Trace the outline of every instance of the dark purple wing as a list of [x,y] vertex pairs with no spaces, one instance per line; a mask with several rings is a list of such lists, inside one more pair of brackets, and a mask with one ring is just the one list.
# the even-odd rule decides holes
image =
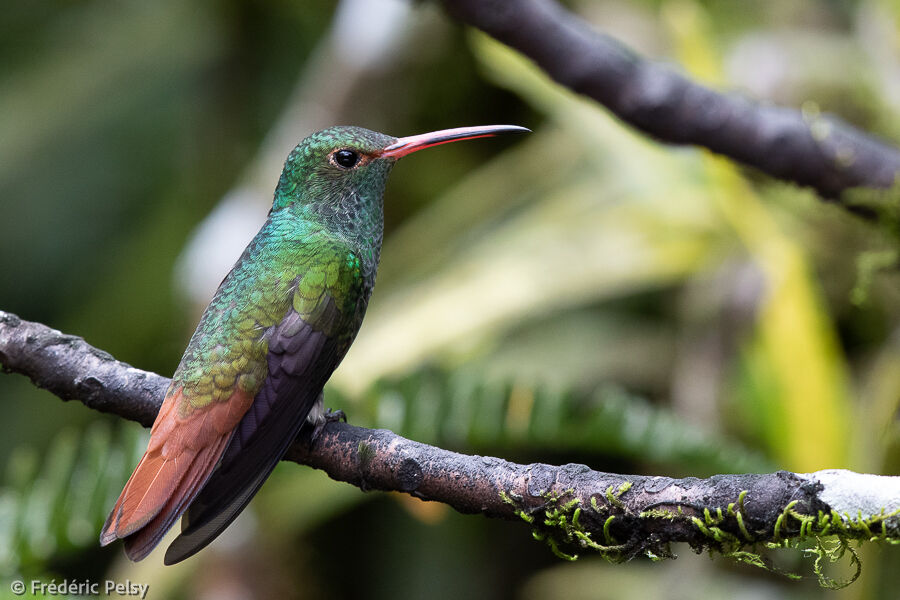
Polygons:
[[[182,532],[166,550],[165,564],[174,564],[192,555],[207,545],[231,523],[249,502],[270,474],[296,436],[322,392],[322,388],[346,352],[361,319],[354,315],[347,319],[335,306],[331,298],[325,297],[322,311],[315,320],[315,326],[305,322],[292,307],[270,337],[267,359],[268,376],[234,433],[219,465],[182,519]],[[356,327],[339,327],[350,320],[357,320]],[[343,330],[345,335],[331,338],[327,333]]]

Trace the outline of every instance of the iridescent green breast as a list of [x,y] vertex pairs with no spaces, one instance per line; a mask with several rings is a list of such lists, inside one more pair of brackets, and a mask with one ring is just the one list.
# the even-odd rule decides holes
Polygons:
[[[360,259],[347,243],[322,228],[287,211],[276,211],[270,218],[223,281],[202,317],[173,378],[173,386],[183,386],[183,401],[178,413],[184,416],[198,408],[229,399],[236,387],[256,395],[267,375],[268,341],[272,331],[293,308],[305,323],[348,346],[359,327],[371,287],[365,280]],[[331,305],[338,310],[325,310]]]

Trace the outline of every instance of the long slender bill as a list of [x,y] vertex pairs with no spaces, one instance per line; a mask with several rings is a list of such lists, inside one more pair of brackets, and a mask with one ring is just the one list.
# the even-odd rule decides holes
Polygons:
[[443,130],[417,135],[400,138],[393,144],[385,148],[381,155],[383,157],[392,157],[399,158],[423,149],[443,144],[459,141],[494,136],[507,133],[526,133],[531,131],[527,128],[511,125],[491,125],[485,126],[463,127]]

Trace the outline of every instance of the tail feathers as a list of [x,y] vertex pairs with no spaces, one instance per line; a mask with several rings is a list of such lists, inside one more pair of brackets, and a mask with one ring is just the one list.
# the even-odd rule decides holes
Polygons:
[[178,479],[177,487],[151,520],[124,538],[124,546],[126,554],[132,561],[138,561],[144,558],[153,550],[198,493],[202,485],[208,478],[216,464],[226,445],[227,437],[224,437],[214,445],[199,452],[182,474],[177,472],[173,478]]
[[107,545],[117,539],[124,539],[126,555],[133,561],[141,560],[149,554],[197,495],[211,474],[228,444],[235,426],[252,402],[252,396],[237,389],[228,400],[194,410],[185,417],[178,415],[177,406],[182,399],[181,389],[176,389],[168,394],[151,432],[151,438],[148,448],[122,492],[106,522],[100,537],[101,545]]
[[182,519],[182,533],[168,546],[163,563],[170,565],[188,558],[209,544],[241,513],[269,476],[297,435],[311,408],[321,396],[314,385],[304,389],[294,384],[293,380],[280,380],[286,400],[270,405],[267,400],[279,386],[279,379],[270,377],[256,397],[256,404],[248,412],[244,419],[251,419],[259,406],[270,406],[270,411],[256,423],[256,428],[243,439],[236,433],[224,454],[219,467],[211,476]]
[[190,509],[182,522],[183,531],[171,544],[167,549],[164,558],[164,564],[169,565],[176,564],[198,552],[219,535],[238,515],[249,502],[270,474],[275,465],[273,464],[270,468],[258,474],[254,479],[241,489],[239,494],[226,506],[222,507],[220,512],[197,526],[192,526],[188,520],[190,515]]

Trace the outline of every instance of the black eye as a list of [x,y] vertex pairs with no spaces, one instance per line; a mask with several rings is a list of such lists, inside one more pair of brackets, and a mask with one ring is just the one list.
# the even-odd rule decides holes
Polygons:
[[333,156],[336,163],[338,166],[348,169],[354,167],[359,160],[359,155],[354,151],[347,149],[336,150]]

